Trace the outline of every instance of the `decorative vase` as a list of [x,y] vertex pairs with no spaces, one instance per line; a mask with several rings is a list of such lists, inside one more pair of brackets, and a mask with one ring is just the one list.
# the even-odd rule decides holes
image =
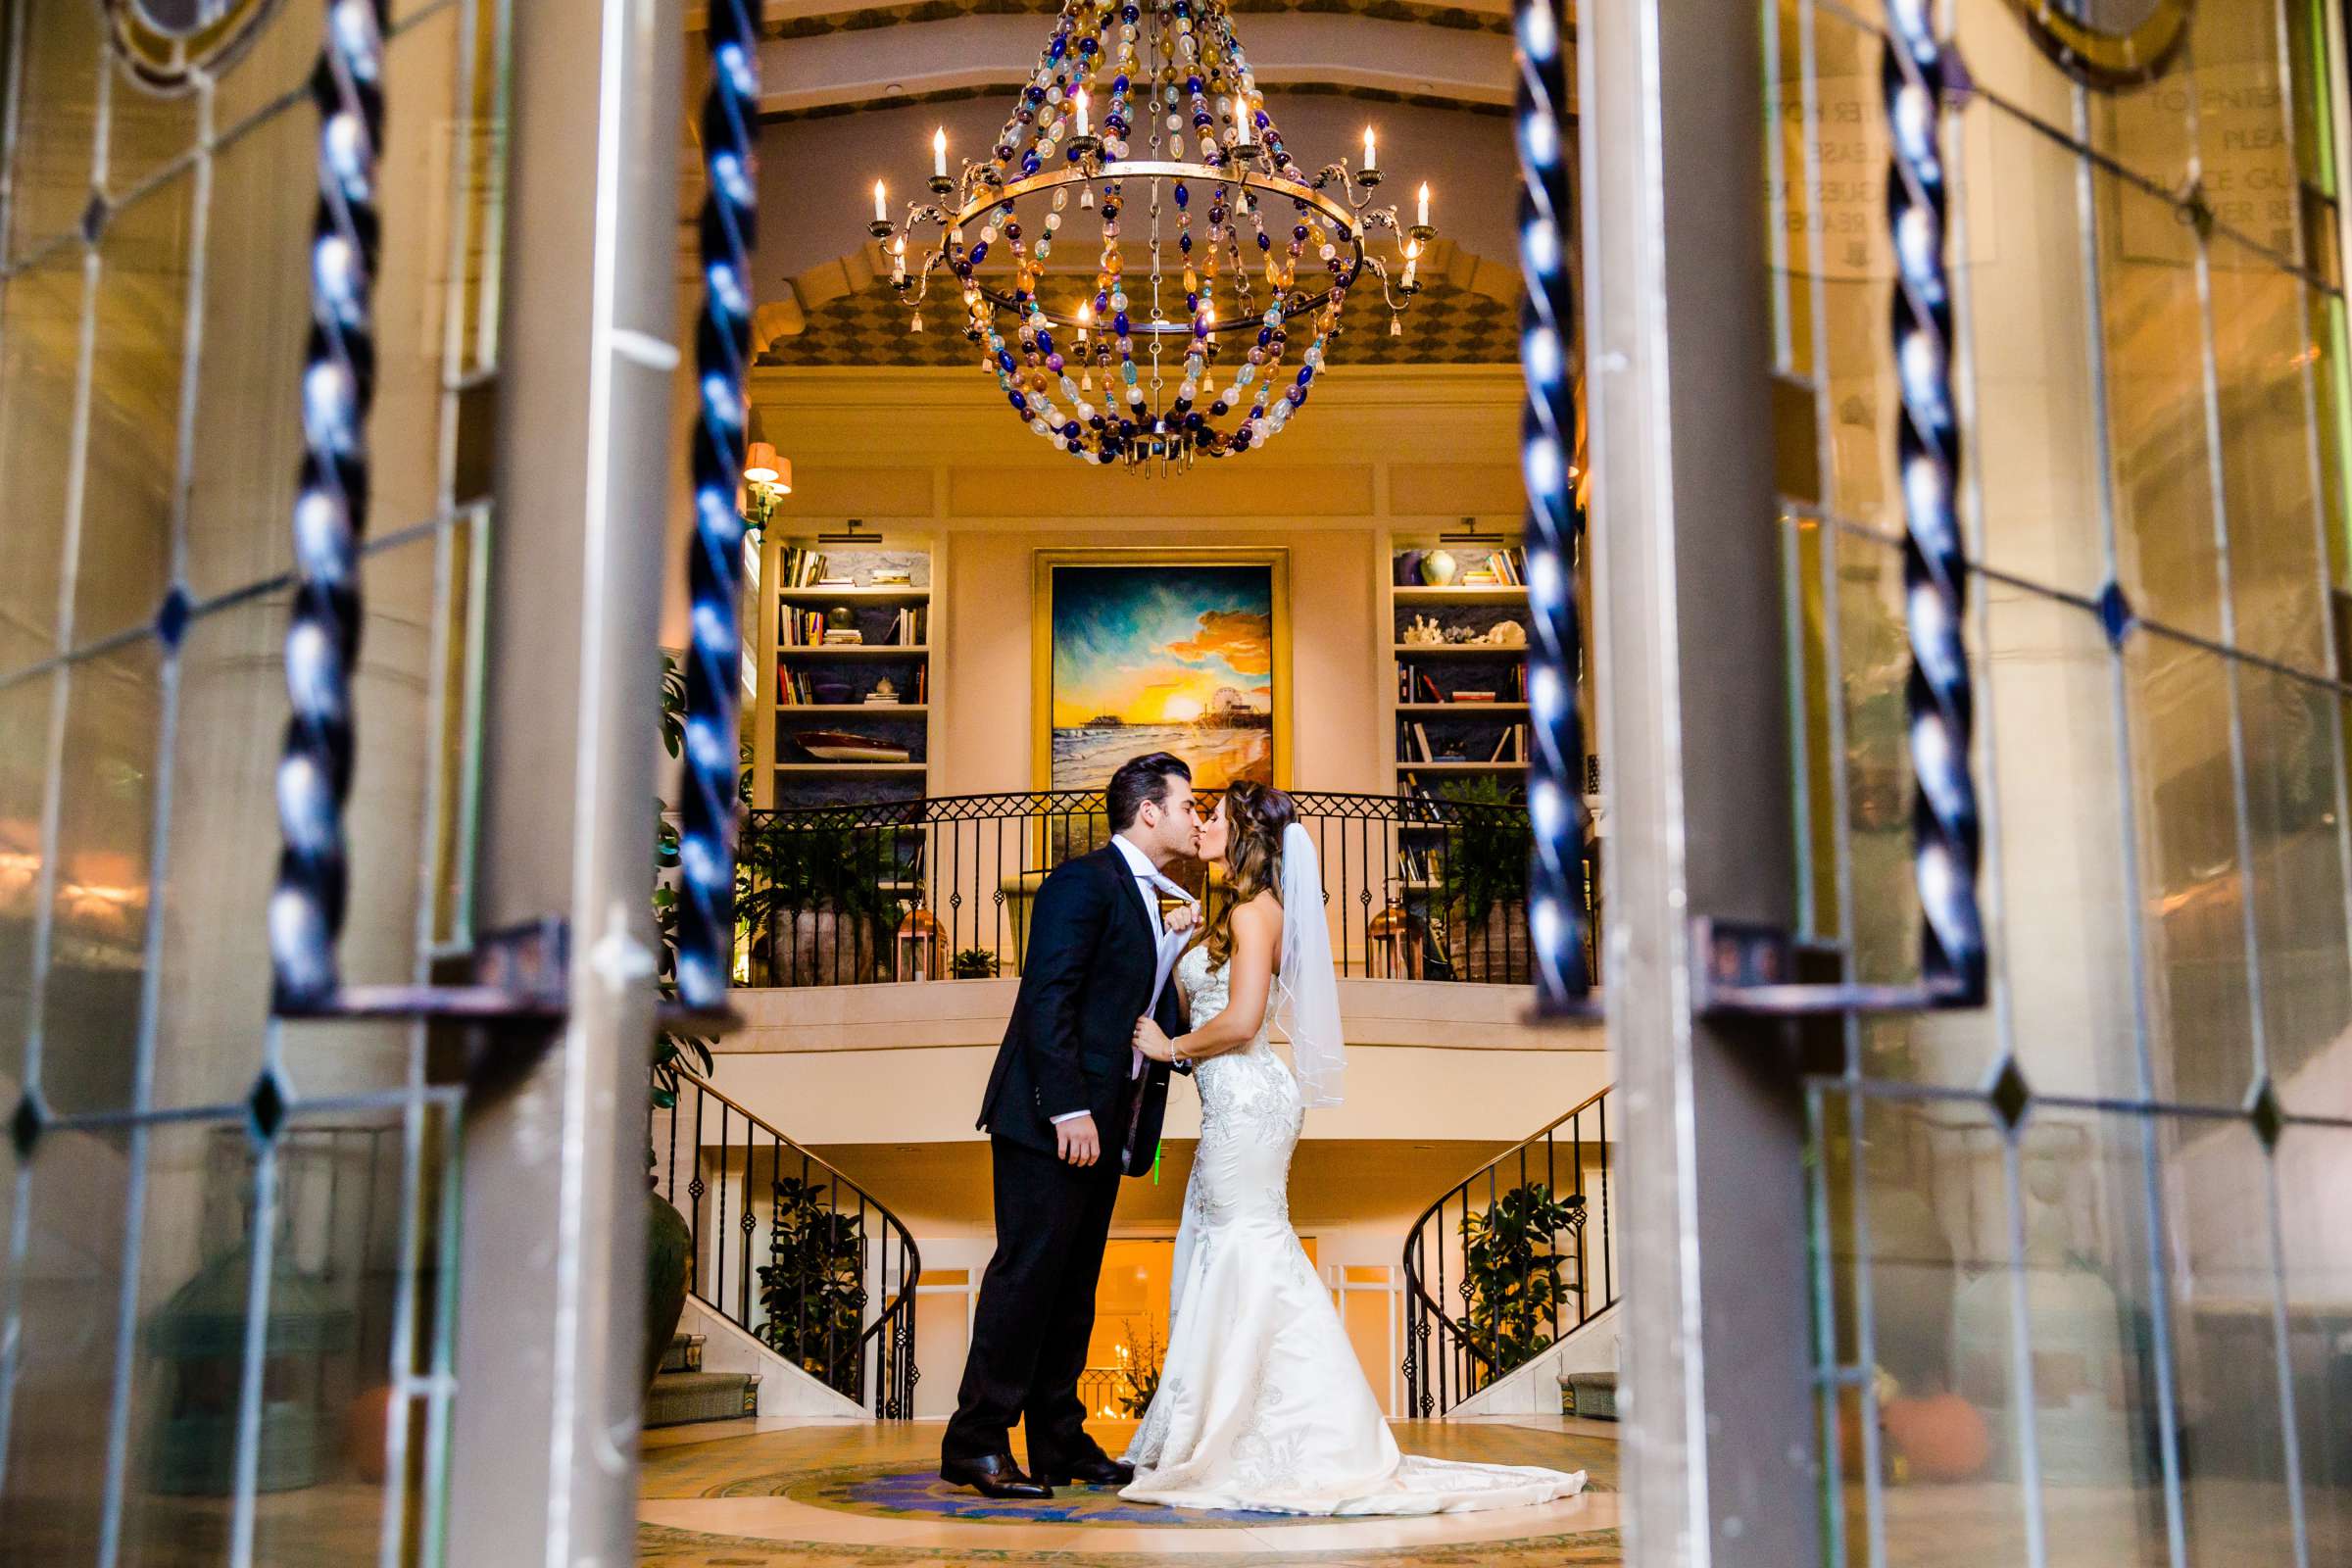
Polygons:
[[1429,552],[1421,558],[1420,568],[1424,581],[1430,585],[1442,587],[1450,586],[1454,581],[1459,569],[1457,562],[1448,552],[1441,549]]
[[801,908],[790,914],[790,947],[780,984],[790,986],[860,984],[874,981],[881,956],[869,921],[846,917],[832,908]]
[[693,1243],[690,1227],[678,1210],[656,1193],[649,1191],[648,1279],[649,1287],[645,1325],[644,1380],[649,1387],[676,1331],[686,1298]]

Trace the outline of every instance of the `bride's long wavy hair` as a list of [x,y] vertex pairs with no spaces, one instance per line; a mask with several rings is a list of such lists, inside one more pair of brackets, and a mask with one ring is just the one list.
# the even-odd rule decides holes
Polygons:
[[1273,891],[1279,901],[1283,872],[1282,846],[1286,828],[1297,820],[1296,805],[1287,793],[1267,785],[1240,779],[1228,785],[1221,798],[1229,832],[1227,855],[1227,897],[1208,923],[1207,946],[1211,967],[1222,967],[1229,961],[1233,949],[1232,910],[1266,891]]

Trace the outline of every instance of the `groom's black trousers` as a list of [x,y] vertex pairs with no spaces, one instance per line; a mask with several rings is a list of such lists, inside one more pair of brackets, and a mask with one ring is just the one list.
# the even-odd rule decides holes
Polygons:
[[1088,1411],[1077,1394],[1094,1325],[1096,1286],[1121,1177],[1113,1137],[1097,1164],[1082,1169],[1028,1146],[996,1136],[992,1141],[997,1249],[984,1276],[956,1414],[943,1437],[943,1460],[955,1462],[1009,1451],[1008,1431],[1016,1419],[1025,1421],[1030,1471],[1091,1458],[1100,1451],[1082,1428]]

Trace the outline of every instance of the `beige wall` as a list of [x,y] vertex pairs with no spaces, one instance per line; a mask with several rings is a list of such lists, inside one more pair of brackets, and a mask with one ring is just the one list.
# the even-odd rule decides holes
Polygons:
[[[1031,728],[1034,569],[1038,551],[1128,547],[1279,546],[1290,550],[1292,785],[1304,789],[1386,792],[1391,786],[1386,709],[1391,629],[1379,622],[1391,537],[1423,537],[1472,514],[1489,526],[1515,527],[1522,509],[1516,439],[1522,387],[1517,367],[1335,368],[1307,411],[1272,448],[1176,474],[1131,473],[1082,466],[1011,420],[992,380],[976,370],[799,368],[759,370],[753,377],[754,430],[794,462],[796,492],[778,507],[770,532],[790,538],[859,517],[897,546],[933,549],[938,592],[930,789],[938,795],[1036,788]],[[685,550],[683,495],[671,520],[673,555]]]

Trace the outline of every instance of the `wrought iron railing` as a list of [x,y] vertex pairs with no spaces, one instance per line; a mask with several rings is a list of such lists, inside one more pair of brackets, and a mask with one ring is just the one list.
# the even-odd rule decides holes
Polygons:
[[[748,814],[739,876],[739,973],[751,986],[800,986],[998,977],[1020,972],[1030,899],[1051,867],[1106,842],[1109,834],[1099,792],[993,794]],[[1346,976],[1527,985],[1536,964],[1526,915],[1532,828],[1523,804],[1298,792],[1300,820],[1317,842],[1335,956]],[[1198,861],[1171,868],[1174,876],[1213,902],[1222,896],[1221,878]],[[1588,908],[1597,905],[1597,864],[1584,867]]]
[[787,1359],[884,1419],[909,1419],[913,1409],[915,1302],[921,1268],[916,1243],[896,1215],[845,1175],[700,1078],[681,1070],[675,1108],[654,1110],[649,1126],[655,1191],[684,1214],[694,1237],[690,1288],[694,1297]]
[[1612,1157],[1605,1088],[1447,1191],[1418,1217],[1404,1244],[1405,1353],[1402,1364],[1408,1410],[1421,1416],[1442,1415],[1615,1303],[1611,1195]]

